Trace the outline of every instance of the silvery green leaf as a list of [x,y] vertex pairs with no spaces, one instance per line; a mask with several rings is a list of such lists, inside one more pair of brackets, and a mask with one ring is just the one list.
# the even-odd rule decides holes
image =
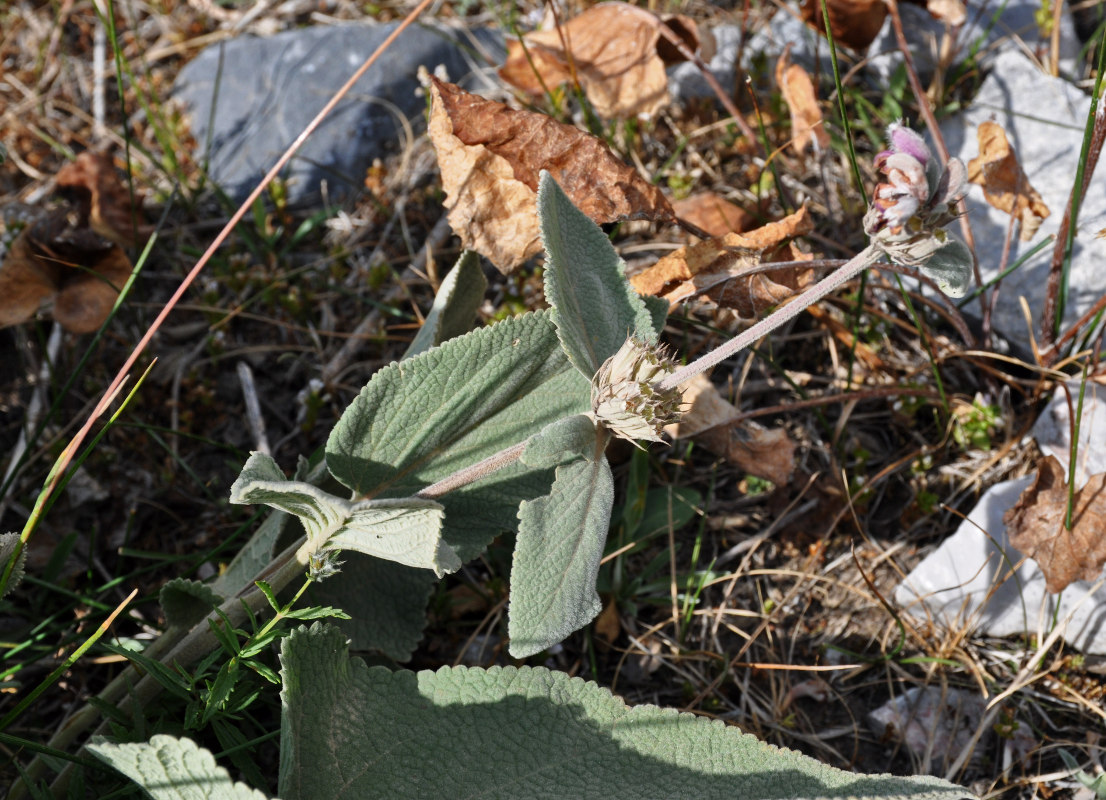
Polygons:
[[578,458],[593,457],[596,440],[596,423],[589,415],[576,415],[552,422],[529,440],[521,457],[521,462],[534,467],[554,467]]
[[353,505],[350,514],[343,524],[326,543],[325,549],[351,550],[413,567],[432,567],[438,576],[459,569],[461,562],[451,547],[442,540],[441,532],[444,515],[443,507],[435,501],[416,498],[362,501]]
[[334,534],[350,515],[352,508],[351,501],[333,496],[311,484],[301,481],[291,481],[286,478],[274,459],[262,452],[252,452],[239,476],[231,487],[230,502],[236,504],[263,504],[291,514],[299,518],[303,525],[309,540],[316,549]]
[[153,736],[148,743],[112,743],[99,736],[87,747],[94,755],[128,777],[155,800],[266,800],[264,794],[243,784],[232,781],[226,769],[218,766],[211,752],[198,746],[192,740],[159,734]]
[[969,289],[973,275],[972,266],[973,262],[971,251],[959,238],[946,232],[948,239],[946,243],[918,265],[920,271],[935,282],[944,293],[953,298],[963,297]]
[[459,336],[471,330],[474,319],[487,288],[487,282],[480,265],[480,257],[475,251],[466,250],[440,285],[431,309],[403,358],[415,356],[454,337]]
[[[336,425],[327,443],[327,462],[334,477],[360,495],[376,497],[410,497],[432,483],[532,436],[553,420],[587,411],[590,406],[590,385],[566,360],[548,312],[537,312],[506,320],[455,338],[420,355],[386,367],[373,376]],[[516,464],[440,499],[446,510],[445,537],[464,560],[477,554],[497,535],[516,528],[518,503],[548,493],[552,471]]]
[[[14,531],[0,535],[0,576],[6,570],[10,560],[16,552],[20,542],[20,535]],[[27,554],[27,548],[23,547],[19,552],[17,560],[12,569],[8,582],[4,587],[0,597],[5,596],[15,589],[22,582]]]
[[399,500],[364,500],[355,503],[332,495],[309,483],[287,480],[273,459],[263,453],[253,452],[232,487],[230,501],[237,504],[263,504],[297,516],[308,534],[306,552],[310,554],[322,549],[350,549],[409,566],[432,569],[438,576],[461,567],[454,550],[441,539],[443,509],[437,502],[411,498]]
[[558,336],[570,361],[589,380],[606,360],[614,354],[632,334],[649,343],[657,341],[653,321],[644,303],[624,277],[624,264],[599,226],[575,207],[550,175],[542,171],[536,203],[547,257],[545,271],[545,295],[554,309]]
[[669,302],[663,298],[650,295],[643,295],[641,298],[645,305],[650,316],[653,329],[655,333],[655,337],[659,337],[665,326],[670,306]]
[[591,458],[578,460],[557,468],[550,495],[521,504],[519,511],[519,529],[512,567],[510,602],[508,612],[509,649],[512,656],[522,658],[541,651],[562,640],[591,621],[601,609],[596,580],[608,531],[614,496],[613,476],[601,448]]
[[339,573],[323,582],[313,584],[308,591],[308,602],[314,605],[331,605],[341,607],[352,618],[335,622],[350,641],[350,646],[356,651],[378,651],[397,662],[404,662],[410,659],[420,640],[427,621],[426,604],[438,580],[429,570],[412,568],[355,553],[342,556],[344,562]]
[[772,746],[723,722],[650,705],[631,706],[598,684],[540,667],[443,668],[418,672],[367,666],[361,659],[350,658],[344,634],[332,626],[317,624],[295,630],[281,642],[282,707],[279,791],[284,800],[431,798],[507,798],[525,800],[557,798],[743,800],[807,800],[811,798],[903,800],[964,800],[970,792],[934,777],[870,776],[833,768],[801,753]]
[[165,615],[167,624],[171,627],[177,627],[187,630],[206,617],[211,611],[222,603],[222,598],[208,585],[197,581],[181,578],[175,578],[166,583],[159,592],[159,603]]

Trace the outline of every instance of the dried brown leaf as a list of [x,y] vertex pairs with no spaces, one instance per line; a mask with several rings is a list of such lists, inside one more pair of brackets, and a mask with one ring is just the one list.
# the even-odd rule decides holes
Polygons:
[[108,157],[84,152],[72,163],[62,168],[57,177],[58,193],[66,199],[66,203],[39,217],[15,239],[0,268],[0,297],[5,298],[0,313],[0,326],[16,324],[30,318],[44,301],[54,297],[53,317],[66,329],[75,333],[88,333],[97,330],[107,317],[132,269],[129,259],[118,242],[133,242],[135,230],[128,193],[120,181]]
[[[887,15],[887,9],[883,0],[827,0],[827,9],[830,22],[830,28],[836,43],[845,45],[856,51],[865,51],[878,34]],[[804,21],[824,35],[824,23],[821,0],[803,0],[801,10]]]
[[488,257],[501,271],[510,272],[540,249],[535,200],[540,171],[547,169],[578,208],[599,224],[628,219],[674,221],[675,215],[663,193],[618,159],[600,139],[541,114],[515,110],[464,91],[454,85],[433,79],[430,133],[438,152],[453,227],[466,245]]
[[54,301],[54,319],[66,329],[75,333],[90,333],[96,331],[108,317],[123,285],[130,276],[132,265],[121,247],[115,245],[103,253],[94,255],[87,263],[73,265],[82,268],[67,270],[60,289]]
[[1063,468],[1053,455],[1040,460],[1037,477],[1003,517],[1012,546],[1036,561],[1046,578],[1046,590],[1052,593],[1060,592],[1076,580],[1096,580],[1106,562],[1106,482],[1106,473],[1094,474],[1082,488],[1075,492],[1072,516],[1073,525],[1070,531],[1064,527],[1068,498],[1068,489]]
[[1037,191],[1031,186],[1014,153],[1001,126],[991,121],[982,122],[977,131],[980,153],[978,157],[968,162],[968,180],[983,187],[985,198],[990,205],[1009,214],[1017,216],[1021,223],[1020,240],[1025,241],[1031,240],[1044,218],[1050,216],[1050,211]]
[[498,73],[505,81],[533,95],[539,95],[571,79],[573,66],[586,95],[599,116],[606,118],[652,115],[668,103],[666,65],[683,59],[677,49],[662,37],[660,26],[667,25],[694,52],[699,49],[700,41],[696,24],[687,17],[662,19],[647,11],[623,2],[610,2],[593,6],[567,22],[558,30],[537,31],[524,36],[525,47],[516,41],[508,45],[508,58]]
[[787,240],[810,231],[813,226],[804,207],[788,217],[744,234],[732,233],[682,248],[661,259],[652,267],[632,277],[630,282],[639,293],[661,296],[673,303],[704,293],[721,306],[735,309],[742,317],[751,318],[802,290],[813,281],[813,271],[807,268],[794,267],[745,275],[770,258]]
[[674,438],[695,437],[697,442],[712,452],[722,456],[743,471],[771,481],[778,486],[787,485],[794,470],[794,444],[783,429],[767,429],[750,420],[740,421],[740,411],[724,398],[707,376],[698,375],[681,386],[685,409],[679,422],[666,429]]
[[952,27],[962,26],[967,19],[967,9],[962,0],[926,0],[925,5],[930,15]]
[[594,631],[601,640],[610,645],[617,639],[621,632],[621,623],[617,603],[611,598],[606,600],[602,610],[595,620]]
[[776,65],[776,80],[790,113],[792,125],[792,144],[796,152],[800,154],[813,143],[816,154],[827,150],[830,142],[830,137],[823,124],[823,117],[818,104],[815,88],[810,77],[801,66],[790,63],[790,47],[786,47]]
[[87,221],[87,226],[98,235],[124,246],[133,246],[138,239],[148,235],[148,229],[140,224],[134,210],[129,190],[120,179],[111,158],[106,154],[87,151],[78,155],[76,159],[59,170],[56,179],[58,193],[70,201]]
[[537,214],[535,189],[516,179],[510,163],[481,145],[467,145],[453,134],[453,125],[442,99],[442,88],[452,85],[435,83],[431,88],[432,100],[428,131],[430,139],[436,148],[450,225],[465,247],[483,255],[504,274],[512,272],[541,250],[540,231]]
[[54,295],[58,287],[58,265],[40,260],[33,251],[28,229],[24,229],[12,242],[0,268],[0,316],[0,328],[21,323],[34,315],[43,301]]
[[755,225],[755,218],[743,209],[714,192],[704,191],[673,202],[672,207],[677,217],[696,226],[712,236],[719,237],[731,232],[740,233],[747,231]]

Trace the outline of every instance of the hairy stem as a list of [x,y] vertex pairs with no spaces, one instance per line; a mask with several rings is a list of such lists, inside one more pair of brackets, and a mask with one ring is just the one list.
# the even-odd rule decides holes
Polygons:
[[823,279],[765,318],[705,356],[678,370],[656,385],[659,391],[670,389],[711,368],[735,354],[795,317],[805,309],[837,289],[851,279],[876,263],[882,252],[870,245],[852,259]]

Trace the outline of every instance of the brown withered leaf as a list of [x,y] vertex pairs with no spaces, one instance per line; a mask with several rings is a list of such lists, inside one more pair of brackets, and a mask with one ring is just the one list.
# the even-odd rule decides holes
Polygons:
[[57,177],[58,193],[67,201],[37,218],[15,238],[0,267],[0,326],[18,324],[33,316],[43,302],[53,298],[53,317],[67,330],[78,334],[97,330],[109,314],[123,285],[132,271],[131,263],[118,242],[134,242],[136,229],[127,192],[106,155],[83,153],[73,162],[60,170]]
[[431,88],[432,99],[428,133],[436,149],[450,225],[465,247],[483,255],[505,275],[512,272],[541,250],[540,229],[537,215],[536,190],[515,178],[510,162],[481,145],[467,145],[453,134],[453,125],[442,101],[441,88],[435,83]]
[[815,88],[809,75],[801,66],[790,63],[790,45],[788,45],[779,58],[776,68],[776,80],[790,113],[792,125],[792,145],[797,153],[803,153],[812,143],[816,154],[827,151],[830,141],[830,137],[824,126],[822,113],[819,107]]
[[962,26],[967,19],[967,9],[962,0],[926,0],[924,4],[931,16],[953,27]]
[[430,136],[437,150],[448,200],[450,223],[466,245],[489,258],[502,272],[509,273],[540,249],[535,201],[540,171],[547,170],[578,208],[599,224],[628,219],[675,221],[675,214],[663,193],[616,157],[600,139],[541,114],[514,110],[502,104],[466,92],[454,85],[432,78]]
[[1001,126],[991,121],[982,122],[977,131],[980,153],[978,157],[968,162],[968,180],[983,187],[985,198],[990,205],[1009,214],[1017,216],[1021,223],[1020,240],[1025,241],[1032,239],[1044,218],[1050,216],[1050,211],[1037,191],[1031,186],[1014,153]]
[[[827,7],[830,24],[830,29],[836,43],[843,44],[856,51],[865,51],[878,34],[888,13],[884,0],[827,0]],[[804,21],[824,35],[824,23],[821,0],[802,0],[801,13]]]
[[712,236],[721,237],[728,233],[742,233],[755,226],[755,218],[745,210],[712,191],[702,191],[672,203],[673,210],[678,218],[693,224]]
[[1004,516],[1010,543],[1021,552],[1034,559],[1046,577],[1046,590],[1052,593],[1060,592],[1074,581],[1097,579],[1106,560],[1106,472],[1091,476],[1085,485],[1074,493],[1073,526],[1069,532],[1064,526],[1068,497],[1064,468],[1053,455],[1040,460],[1037,477]]
[[[682,248],[659,260],[656,264],[631,278],[631,283],[639,293],[663,297],[673,304],[704,293],[720,306],[734,309],[743,317],[752,318],[807,287],[813,279],[813,270],[796,267],[744,275],[772,258],[789,239],[809,232],[813,226],[805,206],[784,219],[743,234],[732,233]],[[788,260],[801,260],[789,252]]]
[[86,151],[60,169],[56,177],[57,192],[74,206],[93,232],[118,244],[131,247],[141,238],[147,237],[150,230],[140,223],[134,210],[141,198],[132,204],[129,190],[121,180],[110,156],[104,153]]
[[536,96],[571,79],[572,68],[565,50],[566,44],[584,92],[599,116],[606,118],[624,118],[640,115],[652,115],[668,103],[666,65],[683,59],[661,34],[661,26],[666,25],[694,52],[701,47],[696,23],[688,17],[661,18],[645,10],[623,2],[609,2],[592,6],[557,29],[532,32],[524,36],[525,44],[515,41],[508,43],[508,58],[498,74],[507,82],[526,92]]
[[57,291],[59,267],[55,263],[38,260],[32,249],[26,228],[12,242],[0,268],[0,316],[0,328],[18,324],[32,317],[37,311],[42,302],[53,296]]
[[707,376],[700,374],[682,384],[684,411],[679,421],[665,429],[674,438],[686,438],[694,436],[697,442],[712,452],[722,456],[745,472],[771,481],[778,486],[787,485],[794,470],[794,444],[783,429],[768,429],[750,420],[739,421],[741,412],[724,398]]

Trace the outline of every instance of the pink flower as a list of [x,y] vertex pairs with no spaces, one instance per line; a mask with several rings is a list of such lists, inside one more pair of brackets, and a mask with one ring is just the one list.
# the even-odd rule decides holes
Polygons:
[[953,158],[944,172],[940,171],[922,137],[899,123],[893,123],[889,128],[890,148],[876,155],[874,164],[886,179],[878,184],[873,194],[872,206],[865,220],[865,230],[871,237],[886,229],[893,235],[915,235],[923,228],[939,227],[953,218],[951,207],[963,195],[965,183],[965,171],[961,162]]

